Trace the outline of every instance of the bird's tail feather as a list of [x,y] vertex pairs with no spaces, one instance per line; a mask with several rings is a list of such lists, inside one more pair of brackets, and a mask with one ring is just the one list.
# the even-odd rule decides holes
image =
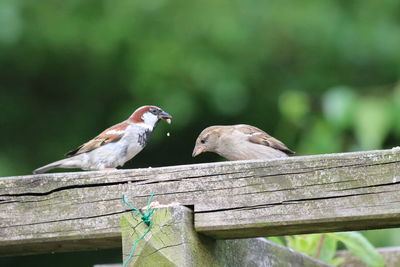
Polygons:
[[68,159],[63,159],[46,165],[39,168],[33,171],[33,174],[40,174],[48,171],[52,169],[59,168],[76,168],[80,167],[78,166],[71,161],[71,158],[66,158]]

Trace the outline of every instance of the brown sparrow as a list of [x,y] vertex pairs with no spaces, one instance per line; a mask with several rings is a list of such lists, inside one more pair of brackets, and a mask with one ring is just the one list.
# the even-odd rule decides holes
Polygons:
[[288,148],[280,141],[269,135],[260,129],[253,126],[242,124],[237,125],[223,126],[212,126],[205,129],[201,132],[196,141],[192,156],[194,157],[204,152],[214,152],[229,160],[239,160],[262,159],[271,159],[283,157],[287,157],[287,154],[294,154],[294,152]]

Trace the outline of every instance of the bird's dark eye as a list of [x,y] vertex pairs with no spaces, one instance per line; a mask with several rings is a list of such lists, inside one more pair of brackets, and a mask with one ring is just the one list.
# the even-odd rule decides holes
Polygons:
[[149,111],[153,114],[157,115],[159,112],[159,110],[155,108],[151,108]]
[[204,143],[205,145],[206,141],[205,139],[201,139],[200,141],[203,145]]

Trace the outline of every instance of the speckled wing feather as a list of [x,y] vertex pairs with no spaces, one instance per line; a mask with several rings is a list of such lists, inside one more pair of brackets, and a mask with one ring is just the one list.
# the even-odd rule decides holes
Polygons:
[[279,150],[284,152],[288,154],[292,154],[296,153],[294,152],[288,148],[287,148],[285,144],[256,127],[248,125],[239,125],[235,127],[238,130],[249,136],[249,141],[253,143],[268,146]]
[[65,155],[69,157],[77,155],[84,153],[89,152],[97,148],[112,142],[115,142],[121,139],[125,131],[129,124],[125,121],[124,121],[109,128],[105,130],[93,139],[89,141],[78,147],[78,148],[67,153]]

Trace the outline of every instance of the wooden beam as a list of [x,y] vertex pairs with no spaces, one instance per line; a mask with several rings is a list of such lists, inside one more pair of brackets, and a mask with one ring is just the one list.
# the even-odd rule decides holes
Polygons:
[[[121,215],[121,221],[123,248],[123,258],[128,266],[144,267],[151,266],[178,266],[182,267],[199,266],[218,266],[213,264],[216,260],[212,252],[211,246],[213,242],[211,238],[199,235],[194,231],[193,222],[193,215],[191,210],[182,206],[173,207],[169,208],[157,209],[151,218],[152,224],[151,230],[142,220],[140,215],[136,217],[131,213]],[[132,248],[135,242],[137,242],[133,255]],[[138,242],[137,241],[143,236],[142,240]]]
[[[151,218],[152,224],[150,231],[148,231],[148,226],[142,222],[140,216],[135,217],[130,214],[123,214],[121,218],[124,260],[127,264],[126,266],[144,267],[151,266],[177,266],[181,267],[202,266],[218,267],[227,266],[259,266],[282,267],[288,266],[309,267],[329,267],[330,265],[325,264],[314,258],[268,241],[264,238],[260,238],[233,240],[216,240],[199,234],[194,230],[193,223],[193,214],[191,210],[182,206],[176,206],[167,208],[157,209]],[[145,233],[144,238],[136,244],[133,257],[128,258],[132,251],[133,244]]]
[[119,221],[120,215],[128,210],[121,201],[122,194],[126,194],[129,201],[138,207],[144,207],[151,193],[155,192],[154,200],[164,204],[175,203],[194,207],[195,225],[196,230],[218,239],[265,236],[396,227],[400,225],[400,150],[387,150],[295,157],[265,161],[240,161],[103,172],[86,172],[60,173],[0,178],[0,255],[60,251],[79,249],[114,247],[121,243]]

